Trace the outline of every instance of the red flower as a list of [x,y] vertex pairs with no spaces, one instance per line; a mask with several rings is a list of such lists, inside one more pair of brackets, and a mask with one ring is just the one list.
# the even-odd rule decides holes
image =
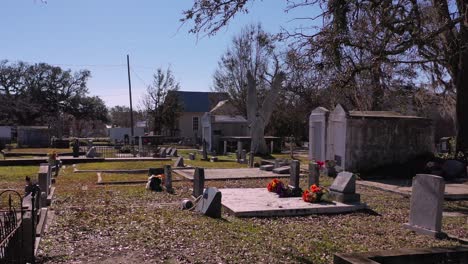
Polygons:
[[309,191],[307,190],[305,190],[302,195],[302,199],[306,202],[310,202],[309,197]]
[[323,167],[325,164],[325,162],[323,161],[318,161],[316,162],[319,167],[319,168],[323,168]]
[[319,187],[315,184],[314,184],[312,185],[311,185],[310,189],[313,193],[317,193],[321,191],[321,188]]

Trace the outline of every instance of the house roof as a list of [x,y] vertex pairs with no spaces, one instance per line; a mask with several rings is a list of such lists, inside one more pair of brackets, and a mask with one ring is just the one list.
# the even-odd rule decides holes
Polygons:
[[204,92],[182,91],[173,91],[170,93],[175,93],[178,97],[183,108],[183,112],[209,112],[219,101],[227,99],[228,95],[226,93],[212,92]]

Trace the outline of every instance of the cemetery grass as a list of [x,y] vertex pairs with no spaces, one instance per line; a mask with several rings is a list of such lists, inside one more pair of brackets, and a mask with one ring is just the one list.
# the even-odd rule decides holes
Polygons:
[[0,189],[11,189],[20,190],[21,195],[25,185],[25,177],[30,176],[32,180],[37,180],[38,166],[0,166]]
[[[276,218],[250,218],[242,219],[223,214],[223,219],[213,219],[177,209],[181,200],[191,196],[191,181],[178,181],[173,183],[175,194],[149,192],[144,189],[144,185],[114,185],[96,186],[96,173],[86,173],[72,174],[70,170],[64,169],[57,180],[56,199],[52,206],[55,215],[52,223],[41,244],[39,255],[43,263],[68,263],[72,262],[101,263],[135,263],[139,262],[156,263],[259,263],[331,263],[335,253],[344,252],[356,252],[406,248],[415,248],[459,245],[455,242],[446,240],[435,240],[425,236],[419,235],[402,228],[402,224],[408,221],[409,207],[409,199],[398,195],[358,186],[363,201],[369,205],[373,212],[359,212],[350,214]],[[208,181],[205,185],[221,188],[265,187],[269,180],[232,180],[228,181]],[[443,230],[468,238],[466,221],[466,217],[444,217]],[[448,208],[468,207],[468,201],[455,203],[446,202]],[[323,185],[331,185],[332,179],[323,177]],[[305,179],[301,179],[301,186],[305,187]]]

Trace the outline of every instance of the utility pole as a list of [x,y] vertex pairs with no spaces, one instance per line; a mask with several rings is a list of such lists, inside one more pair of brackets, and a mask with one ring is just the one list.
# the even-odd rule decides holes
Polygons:
[[130,69],[129,56],[127,53],[127,61],[128,77],[129,91],[130,109],[130,114],[131,132],[131,141],[133,141],[134,135],[133,115],[132,102],[131,82],[130,71]]

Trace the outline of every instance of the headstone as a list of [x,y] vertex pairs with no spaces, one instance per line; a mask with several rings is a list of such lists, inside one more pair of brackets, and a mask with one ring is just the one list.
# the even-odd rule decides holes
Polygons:
[[165,187],[167,192],[172,193],[174,192],[172,185],[172,175],[171,166],[169,165],[165,165],[164,168],[165,182],[164,180]]
[[346,203],[356,203],[360,202],[360,195],[355,192],[356,188],[355,186],[356,178],[354,174],[349,172],[343,171],[338,174],[331,186],[329,194],[332,199],[339,202]]
[[274,143],[273,139],[270,143],[270,153],[272,154],[274,151]]
[[355,191],[356,179],[353,173],[344,171],[340,172],[332,184],[330,188],[331,191],[335,191],[343,193],[355,193]]
[[451,179],[461,177],[465,175],[466,173],[466,168],[465,164],[459,161],[455,160],[448,160],[443,163],[442,168],[443,176],[448,179]]
[[294,189],[295,189],[299,188],[300,172],[300,161],[298,160],[294,160],[291,162],[290,169],[290,176],[289,185]]
[[308,185],[309,187],[314,184],[318,186],[319,184],[319,180],[320,172],[318,163],[312,162],[310,163],[309,164],[309,170],[308,181]]
[[203,140],[202,149],[202,156],[203,154],[202,160],[203,160],[207,161],[208,159],[207,147],[206,144],[207,144],[205,140]]
[[437,238],[441,238],[445,237],[445,234],[441,232],[442,222],[442,214],[444,197],[445,185],[443,178],[438,176],[425,174],[417,174],[413,180],[411,199],[409,223],[404,225],[407,228],[422,234],[430,235]]
[[161,155],[158,155],[162,158],[165,158],[166,156],[166,148],[165,147],[161,147],[159,154]]
[[277,159],[275,159],[274,162],[274,168],[279,168],[280,166],[280,161]]
[[74,158],[78,158],[79,156],[79,143],[78,139],[75,139],[72,147],[73,149],[73,156]]
[[195,211],[199,212],[207,216],[215,218],[221,218],[221,210],[222,206],[221,202],[222,196],[221,192],[218,189],[214,187],[209,187],[204,191],[202,199],[197,205]]
[[86,153],[86,157],[88,158],[92,158],[97,157],[97,152],[96,147],[91,147]]
[[236,154],[236,158],[239,162],[241,159],[241,154],[243,145],[241,141],[237,141],[237,149]]
[[42,195],[40,196],[41,204],[45,206],[47,203],[47,196],[49,195],[50,181],[49,177],[50,177],[49,169],[48,165],[43,164],[45,165],[40,165],[38,175],[38,184],[41,191],[45,193],[44,198]]
[[227,141],[224,141],[223,155],[226,155],[227,153]]
[[218,160],[219,159],[215,156],[213,156],[210,158],[210,162],[217,162]]
[[273,173],[280,174],[289,174],[290,172],[290,168],[289,166],[286,166],[282,167],[274,168],[273,171],[272,169]]
[[244,148],[241,152],[241,158],[240,156],[241,163],[245,163],[243,164],[247,163],[247,153],[245,149]]
[[267,165],[261,165],[259,169],[261,170],[268,171],[272,171],[274,169],[274,165],[269,164]]
[[174,167],[184,167],[184,161],[182,156],[179,156],[176,161],[174,165]]
[[198,168],[198,166],[195,170],[194,174],[193,187],[193,197],[197,198],[198,197],[203,194],[204,188],[204,183],[205,179],[204,170],[203,168]]
[[138,144],[139,148],[138,150],[140,154],[140,156],[143,151],[143,147],[142,138],[140,135],[138,138]]
[[251,150],[251,152],[249,152],[249,157],[248,164],[249,162],[249,167],[252,168],[254,167],[254,154]]
[[172,151],[172,147],[170,147],[166,149],[166,156],[170,156]]
[[177,148],[173,148],[171,151],[170,156],[175,157],[179,156],[178,155],[177,150]]
[[189,159],[191,160],[195,160],[195,154],[193,153],[189,153]]
[[87,144],[88,143],[87,147],[88,145],[88,149],[91,149],[93,146],[93,140],[88,140]]

